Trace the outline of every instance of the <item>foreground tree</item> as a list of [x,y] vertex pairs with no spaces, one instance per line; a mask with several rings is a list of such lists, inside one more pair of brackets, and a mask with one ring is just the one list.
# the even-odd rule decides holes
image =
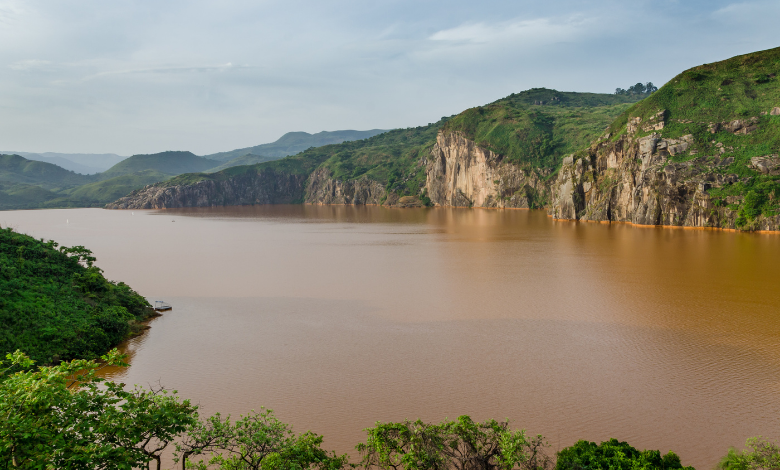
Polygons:
[[749,448],[743,451],[738,451],[732,448],[719,464],[717,468],[723,470],[775,470],[780,468],[780,446],[761,437],[755,437],[747,440],[746,446]]
[[674,452],[670,452],[663,456],[658,450],[645,450],[641,451],[624,442],[620,442],[615,438],[597,445],[593,442],[581,440],[573,445],[558,452],[556,470],[670,470],[674,469],[689,470],[694,470],[693,467],[683,467],[679,458]]
[[[270,410],[261,410],[260,414],[253,412],[232,423],[229,416],[223,419],[219,413],[209,418],[204,422],[199,422],[190,427],[181,442],[177,444],[177,453],[176,460],[183,469],[191,468],[201,470],[212,468],[228,470],[301,470],[306,469],[337,470],[347,465],[348,461],[346,455],[338,456],[321,448],[323,437],[310,432],[296,435],[288,425],[279,421]],[[193,456],[210,455],[197,461],[190,460]]]
[[98,370],[108,365],[124,365],[123,357],[114,350],[102,358],[103,362],[76,360],[55,366],[35,367],[33,361],[19,351],[7,355],[6,360],[0,362],[0,464],[9,469],[123,469],[147,467],[151,461],[160,469],[160,453],[185,429],[197,422],[197,407],[162,388],[147,390],[139,389],[125,390],[124,385],[107,381],[97,376]]
[[362,456],[362,466],[367,469],[374,468],[385,470],[442,470],[446,469],[469,470],[541,470],[552,468],[551,459],[544,453],[545,443],[541,436],[529,439],[523,430],[513,431],[509,429],[509,423],[490,420],[477,424],[469,416],[462,416],[454,421],[447,420],[439,424],[425,423],[419,420],[412,422],[408,420],[400,423],[377,423],[375,427],[367,429],[368,437],[366,443],[361,443],[356,447]]

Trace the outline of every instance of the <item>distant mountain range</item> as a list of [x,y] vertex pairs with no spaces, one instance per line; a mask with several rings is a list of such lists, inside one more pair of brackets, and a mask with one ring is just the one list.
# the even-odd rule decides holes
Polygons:
[[224,162],[250,154],[258,156],[273,157],[268,159],[270,160],[297,154],[311,147],[317,147],[351,141],[366,139],[388,131],[386,130],[374,129],[365,131],[348,130],[332,131],[325,131],[314,134],[303,132],[289,132],[285,134],[275,142],[224,152],[206,155],[205,158]]
[[276,160],[312,147],[363,139],[385,131],[379,130],[359,131],[345,130],[312,134],[301,132],[287,133],[275,142],[201,157],[187,151],[169,151],[153,154],[142,154],[125,157],[114,154],[85,154],[14,152],[0,152],[0,210],[52,207],[79,207],[102,206],[135,190],[186,173],[214,172],[237,166],[249,165]]
[[106,170],[128,157],[121,156],[114,154],[101,154],[57,153],[51,152],[39,153],[12,151],[0,151],[0,154],[12,154],[22,156],[29,160],[39,161],[54,164],[71,171],[85,175],[100,173]]

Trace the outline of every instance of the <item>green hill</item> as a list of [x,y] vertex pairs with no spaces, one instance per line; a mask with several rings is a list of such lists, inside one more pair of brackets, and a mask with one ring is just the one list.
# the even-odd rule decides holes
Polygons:
[[308,149],[296,155],[247,167],[235,167],[209,175],[201,174],[184,174],[164,182],[161,186],[188,184],[204,180],[219,181],[249,172],[267,169],[296,174],[308,174],[319,168],[327,169],[338,180],[353,180],[364,177],[378,182],[400,195],[418,196],[426,175],[419,166],[420,158],[428,154],[435,144],[438,131],[444,129],[461,131],[480,144],[507,155],[517,163],[554,168],[565,154],[595,139],[618,116],[641,97],[585,93],[562,92],[546,89],[535,89],[511,95],[488,105],[467,110],[457,116],[447,117],[427,126],[387,131],[364,140],[350,141]]
[[185,173],[202,172],[219,165],[219,162],[195,155],[190,152],[184,151],[167,151],[155,154],[150,154],[134,155],[116,164],[106,171],[100,174],[101,178],[105,179],[135,173],[141,171],[152,170],[171,176]]
[[279,157],[271,157],[251,154],[247,154],[242,156],[234,158],[220,165],[210,169],[206,172],[211,173],[220,171],[231,167],[238,166],[252,165],[265,162],[279,159]]
[[314,134],[303,132],[288,132],[275,142],[261,145],[208,155],[205,158],[222,161],[227,161],[250,154],[281,158],[299,153],[309,148],[341,143],[341,142],[365,139],[387,131],[379,129],[364,131],[347,130],[335,131],[325,131]]
[[48,190],[57,190],[87,183],[96,180],[92,177],[75,173],[50,163],[30,160],[17,155],[0,155],[0,182],[12,184],[28,184],[37,185]]
[[64,248],[53,242],[44,242],[6,228],[0,230],[0,356],[21,349],[38,362],[49,363],[76,358],[95,358],[141,328],[137,322],[151,316],[153,312],[147,301],[124,284],[107,281],[93,264],[94,260],[90,252],[82,247]]
[[100,206],[117,199],[139,188],[168,179],[170,176],[155,170],[144,170],[133,173],[117,176],[101,181],[85,184],[65,193],[70,200],[79,201],[86,205],[93,206]]

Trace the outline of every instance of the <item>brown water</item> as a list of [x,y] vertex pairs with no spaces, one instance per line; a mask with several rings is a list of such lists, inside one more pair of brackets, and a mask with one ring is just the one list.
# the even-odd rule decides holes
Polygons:
[[205,414],[220,411],[236,415],[265,405],[300,432],[309,429],[325,436],[325,446],[345,453],[364,437],[362,430],[377,421],[417,418],[433,421],[468,413],[477,419],[510,418],[515,425],[546,436],[555,450],[582,438],[598,442],[614,436],[637,447],[678,451],[685,464],[710,469],[731,445],[741,447],[748,436],[780,437],[780,236],[555,222],[540,212],[454,209],[422,210],[332,206],[267,206],[153,212],[88,209],[1,212],[0,224],[68,245],[82,244],[92,249],[108,278],[123,280],[150,299],[165,299],[175,309],[152,322],[152,330],[128,344],[132,368],[112,375],[127,383],[161,383],[200,403]]

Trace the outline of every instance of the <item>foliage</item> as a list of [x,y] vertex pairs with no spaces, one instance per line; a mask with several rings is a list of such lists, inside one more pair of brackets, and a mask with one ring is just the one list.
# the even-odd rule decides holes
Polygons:
[[504,156],[511,162],[529,167],[556,169],[564,156],[587,146],[602,133],[609,124],[639,98],[632,96],[624,96],[561,92],[545,89],[532,89],[497,101],[488,105],[467,110],[450,120],[444,128],[448,131],[458,131],[477,144]]
[[668,470],[672,469],[693,470],[693,467],[683,467],[678,456],[674,452],[670,452],[663,456],[656,450],[648,450],[640,451],[625,442],[621,442],[616,439],[611,439],[598,445],[593,442],[581,440],[570,447],[565,448],[558,452],[556,470]]
[[749,449],[742,451],[738,451],[732,448],[729,451],[718,464],[717,469],[724,470],[772,470],[780,468],[780,446],[761,437],[748,438],[746,445]]
[[[181,469],[191,468],[202,470],[213,468],[228,470],[268,470],[307,469],[336,470],[345,466],[348,460],[346,455],[338,456],[321,448],[322,437],[310,432],[296,435],[288,425],[279,421],[270,410],[261,410],[260,413],[253,412],[232,423],[229,416],[223,419],[219,413],[209,418],[204,422],[198,422],[190,427],[181,442],[177,444],[176,461],[181,463]],[[189,460],[195,455],[211,454],[197,461]]]
[[[613,136],[624,134],[629,119],[640,118],[642,123],[647,122],[663,110],[666,124],[661,130],[640,130],[635,137],[641,137],[654,131],[664,138],[674,139],[689,134],[693,136],[694,144],[690,149],[699,152],[696,157],[689,151],[670,157],[674,162],[695,159],[708,159],[715,173],[737,176],[739,180],[708,192],[718,199],[733,196],[740,199],[737,228],[752,229],[759,215],[772,216],[780,212],[780,200],[774,195],[780,195],[780,177],[762,174],[750,167],[752,158],[776,154],[780,151],[780,116],[772,115],[771,111],[780,104],[780,48],[774,48],[692,68],[676,76],[657,91],[624,112],[609,128]],[[754,127],[747,133],[733,133],[724,124],[735,122],[735,119]],[[715,165],[712,160],[733,157],[733,162],[726,165]],[[747,197],[751,190],[755,195]]]
[[0,355],[20,349],[26,351],[36,362],[51,363],[73,359],[92,359],[104,353],[141,327],[137,323],[154,313],[147,301],[123,283],[110,282],[104,278],[90,251],[83,247],[60,247],[53,241],[45,242],[7,229],[0,229]]
[[123,160],[99,175],[101,179],[105,179],[146,170],[153,170],[168,175],[176,175],[186,173],[205,171],[218,165],[219,162],[195,155],[190,152],[184,151],[168,151],[155,154],[141,155],[134,155]]
[[362,457],[362,466],[367,469],[374,468],[385,470],[423,470],[432,469],[441,470],[453,468],[464,470],[511,470],[517,468],[531,470],[552,468],[551,461],[544,452],[545,444],[541,436],[529,439],[523,430],[510,431],[508,423],[491,420],[476,424],[469,416],[462,416],[454,421],[447,420],[438,424],[429,424],[418,420],[413,422],[408,420],[397,423],[377,423],[375,427],[367,429],[367,441],[356,446]]
[[639,95],[643,94],[648,95],[653,93],[658,90],[658,87],[654,86],[652,82],[647,82],[645,85],[639,82],[626,89],[618,88],[614,91],[616,95]]
[[[92,360],[76,360],[53,366],[34,367],[34,362],[18,351],[6,355],[6,361],[0,361],[0,465],[9,469],[52,469],[56,468],[123,469],[139,468],[154,460],[160,469],[160,453],[181,433],[196,422],[197,408],[187,400],[182,401],[175,394],[162,389],[143,390],[138,388],[125,390],[124,385],[106,381],[95,374],[103,366]],[[122,357],[114,350],[102,357],[105,365],[125,365]]]

